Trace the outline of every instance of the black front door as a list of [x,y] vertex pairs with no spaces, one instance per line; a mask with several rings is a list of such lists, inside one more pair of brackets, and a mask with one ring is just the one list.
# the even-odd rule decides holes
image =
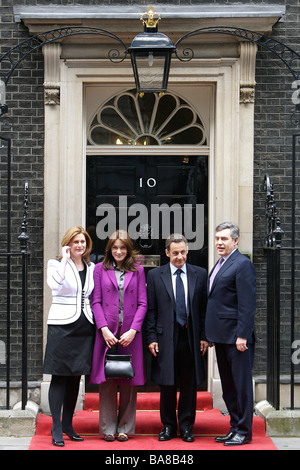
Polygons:
[[87,156],[87,226],[93,240],[93,260],[97,262],[102,259],[107,239],[116,228],[123,228],[128,230],[135,244],[141,255],[141,262],[145,267],[146,271],[151,268],[167,262],[164,245],[165,240],[170,233],[181,232],[188,238],[189,244],[188,262],[207,268],[207,232],[208,210],[208,156]]
[[[141,256],[141,263],[145,266],[146,276],[149,269],[169,262],[165,254],[165,239],[171,233],[179,231],[188,237],[189,245],[188,262],[207,268],[208,174],[208,156],[87,156],[87,228],[93,240],[93,248],[92,259],[95,263],[100,261],[103,257],[107,239],[116,228],[124,228],[129,231]],[[143,390],[157,389],[149,380],[151,359],[145,340],[144,345],[144,355],[148,380]]]

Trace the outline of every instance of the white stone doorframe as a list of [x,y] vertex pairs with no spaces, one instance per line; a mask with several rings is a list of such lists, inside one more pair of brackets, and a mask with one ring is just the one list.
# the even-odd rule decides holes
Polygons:
[[[209,84],[214,88],[214,102],[210,130],[209,197],[209,269],[215,263],[214,237],[214,229],[217,224],[225,220],[231,220],[238,224],[241,230],[240,250],[252,256],[253,208],[253,157],[255,68],[256,46],[249,42],[242,42],[239,48],[239,57],[208,59],[195,59],[186,65],[178,61],[173,63],[169,81],[169,87]],[[119,85],[127,88],[134,85],[131,67],[128,62],[120,64],[108,64],[106,60],[60,60],[61,48],[60,44],[52,43],[43,48],[45,63],[45,188],[44,225],[44,346],[46,342],[48,312],[51,300],[51,293],[46,283],[46,267],[48,259],[56,256],[59,250],[61,238],[69,226],[76,224],[85,225],[85,161],[86,149],[84,88],[86,84]],[[214,406],[224,408],[221,396],[218,372],[213,350],[209,351],[208,372],[208,390],[212,393]],[[48,400],[49,376],[44,375],[41,389],[41,409],[45,412],[49,411]],[[78,407],[82,407],[84,395],[84,384],[82,384],[79,398]],[[127,150],[132,153],[135,149],[131,148]]]

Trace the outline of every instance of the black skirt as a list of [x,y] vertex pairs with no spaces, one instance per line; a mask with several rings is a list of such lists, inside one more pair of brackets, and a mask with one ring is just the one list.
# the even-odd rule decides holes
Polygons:
[[95,326],[89,322],[82,311],[81,315],[77,321],[73,323],[65,325],[48,325],[47,342],[44,364],[44,374],[71,376],[90,375],[92,360],[95,332]]

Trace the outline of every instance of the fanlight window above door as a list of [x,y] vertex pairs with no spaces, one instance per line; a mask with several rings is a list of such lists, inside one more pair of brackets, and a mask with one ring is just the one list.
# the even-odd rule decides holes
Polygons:
[[208,145],[206,132],[202,122],[192,106],[177,96],[167,93],[160,97],[158,93],[147,93],[142,97],[134,90],[117,95],[111,99],[99,109],[93,118],[87,132],[87,144],[91,146],[108,145],[192,145],[201,146]]

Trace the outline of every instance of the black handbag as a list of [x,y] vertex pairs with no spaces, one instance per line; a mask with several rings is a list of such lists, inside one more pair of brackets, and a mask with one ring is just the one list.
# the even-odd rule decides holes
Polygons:
[[107,379],[131,379],[135,376],[134,372],[131,359],[133,355],[106,354],[105,359],[105,375]]

